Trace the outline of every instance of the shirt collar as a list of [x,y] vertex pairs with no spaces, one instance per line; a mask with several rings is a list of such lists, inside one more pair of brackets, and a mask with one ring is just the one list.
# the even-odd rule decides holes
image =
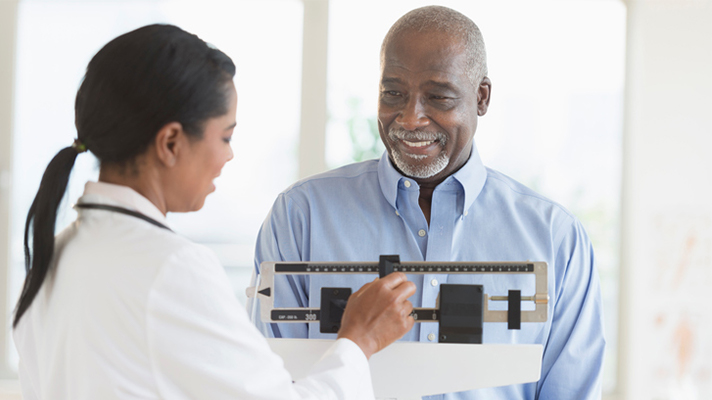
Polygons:
[[[469,208],[482,190],[486,181],[487,173],[475,144],[473,143],[471,155],[469,159],[463,167],[443,181],[438,187],[447,184],[452,184],[453,180],[458,182],[462,187],[464,194],[463,210],[458,210],[462,213]],[[399,184],[402,180],[407,178],[400,173],[393,165],[389,158],[386,150],[380,160],[378,167],[378,173],[379,183],[383,194],[386,200],[395,208]]]
[[121,207],[138,212],[157,221],[164,225],[168,226],[165,215],[149,200],[131,188],[121,185],[112,184],[104,182],[86,182],[84,193],[77,203],[93,203],[113,205]]

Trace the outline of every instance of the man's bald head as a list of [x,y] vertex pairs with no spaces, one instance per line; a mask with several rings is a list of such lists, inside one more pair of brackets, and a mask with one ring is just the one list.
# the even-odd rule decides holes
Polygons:
[[410,11],[400,18],[391,28],[384,38],[381,49],[381,66],[383,66],[386,48],[393,39],[401,34],[411,31],[422,33],[430,31],[441,33],[460,38],[465,49],[467,60],[467,74],[473,86],[477,88],[482,80],[487,75],[486,54],[483,37],[479,29],[471,19],[461,13],[449,8],[440,6],[427,6]]

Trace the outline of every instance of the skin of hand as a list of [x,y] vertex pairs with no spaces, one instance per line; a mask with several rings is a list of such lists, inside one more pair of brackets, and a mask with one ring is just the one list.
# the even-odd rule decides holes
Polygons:
[[399,339],[413,327],[414,320],[411,314],[413,307],[408,298],[414,294],[416,290],[415,284],[407,280],[405,274],[398,272],[394,272],[383,278],[379,278],[363,286],[355,293],[350,296],[342,318],[341,328],[338,333],[338,338],[347,338],[357,344],[362,350],[367,358]]

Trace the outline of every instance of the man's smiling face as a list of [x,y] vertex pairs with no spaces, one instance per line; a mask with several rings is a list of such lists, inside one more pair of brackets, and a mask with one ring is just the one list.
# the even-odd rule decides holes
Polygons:
[[473,85],[468,76],[466,54],[462,40],[442,33],[430,31],[421,32],[405,31],[393,38],[385,47],[382,61],[378,113],[380,135],[395,166],[405,175],[413,178],[420,182],[440,182],[463,166],[469,158],[478,115],[484,115],[489,101],[489,79],[485,78],[478,88]]

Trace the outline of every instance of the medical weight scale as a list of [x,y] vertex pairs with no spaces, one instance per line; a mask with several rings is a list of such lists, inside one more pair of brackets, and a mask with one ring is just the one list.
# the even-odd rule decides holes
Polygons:
[[[540,262],[401,262],[398,255],[381,255],[379,262],[262,262],[259,286],[247,289],[247,297],[257,297],[260,303],[260,317],[263,322],[274,323],[320,323],[320,332],[325,333],[338,333],[342,314],[352,289],[335,287],[321,288],[321,308],[274,308],[275,276],[280,275],[359,274],[378,274],[382,277],[392,272],[402,272],[408,274],[533,274],[535,278],[534,294],[522,296],[520,290],[509,290],[507,295],[489,296],[482,285],[456,284],[441,284],[437,308],[413,308],[415,322],[439,322],[439,343],[482,343],[483,322],[506,322],[509,329],[519,329],[522,322],[546,322],[548,317],[547,263]],[[507,301],[507,310],[489,310],[490,301]],[[534,302],[534,310],[522,310],[521,302]]]
[[[376,399],[401,400],[419,399],[423,396],[534,382],[540,379],[543,346],[538,344],[482,344],[482,322],[507,323],[509,329],[520,329],[520,323],[545,322],[548,317],[547,263],[543,262],[400,262],[398,255],[385,255],[377,262],[262,262],[258,286],[247,288],[247,296],[259,300],[261,321],[268,323],[319,323],[321,332],[338,332],[342,313],[351,292],[350,288],[321,288],[321,308],[275,308],[275,277],[279,275],[364,274],[384,276],[392,272],[412,274],[533,274],[535,278],[534,293],[522,297],[520,291],[509,291],[507,295],[490,296],[482,285],[441,284],[437,307],[433,308],[414,308],[413,315],[415,322],[439,322],[438,343],[396,342],[371,357],[369,362]],[[281,356],[294,380],[306,377],[312,367],[331,346],[334,340],[320,339],[276,339],[267,339],[272,350]],[[507,310],[490,310],[488,304],[494,301],[507,301]],[[534,302],[534,310],[521,310],[521,302]]]

